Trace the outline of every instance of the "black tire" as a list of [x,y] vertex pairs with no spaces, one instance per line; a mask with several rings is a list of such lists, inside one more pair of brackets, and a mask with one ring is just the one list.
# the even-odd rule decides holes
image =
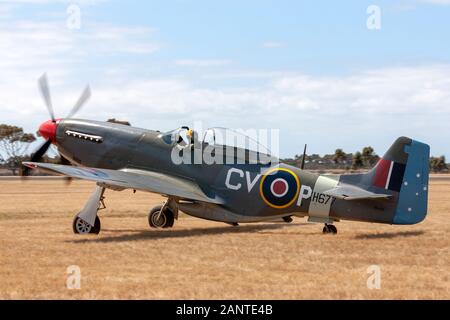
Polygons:
[[285,216],[287,217],[283,217],[283,221],[287,223],[291,223],[293,222],[293,218],[290,216]]
[[331,233],[336,234],[337,234],[337,230],[336,226],[332,225],[329,225],[329,229]]
[[[168,209],[167,206],[164,211],[161,215],[159,215],[161,210],[162,206],[155,206],[150,212],[148,216],[148,221],[151,228],[169,228],[173,227],[174,223],[174,215],[172,211],[169,207]],[[156,220],[158,217],[159,216],[159,220]]]
[[96,215],[95,223],[93,227],[88,224],[83,220],[77,216],[76,216],[73,221],[73,232],[76,234],[99,234],[101,230],[101,223],[100,218]]
[[92,229],[90,233],[93,234],[99,234],[101,230],[101,222],[99,217],[97,215],[96,217],[94,227]]
[[328,224],[326,224],[323,228],[323,233],[326,234],[337,234],[337,229],[334,225]]

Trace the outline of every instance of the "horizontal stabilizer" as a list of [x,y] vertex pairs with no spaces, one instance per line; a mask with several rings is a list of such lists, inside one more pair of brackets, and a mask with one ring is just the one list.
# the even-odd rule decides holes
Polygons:
[[341,185],[326,191],[325,190],[324,194],[329,195],[336,198],[346,200],[353,200],[376,199],[387,199],[392,196],[388,194],[380,194],[371,192],[358,187],[353,186],[349,185]]

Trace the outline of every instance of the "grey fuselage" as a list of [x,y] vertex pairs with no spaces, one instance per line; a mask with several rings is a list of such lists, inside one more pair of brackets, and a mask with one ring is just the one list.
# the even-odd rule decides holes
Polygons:
[[[321,176],[283,164],[278,165],[298,177],[299,189],[294,200],[289,206],[281,208],[269,205],[262,197],[261,172],[271,167],[274,163],[266,164],[204,164],[176,164],[170,159],[174,147],[161,139],[162,132],[136,128],[113,123],[70,119],[60,121],[57,128],[56,144],[60,153],[74,164],[81,166],[116,170],[131,169],[148,170],[195,181],[207,196],[218,196],[224,200],[224,205],[201,203],[179,199],[180,210],[192,215],[207,219],[228,222],[245,222],[262,221],[289,215],[309,216],[318,222],[330,222],[342,219],[388,223],[392,223],[398,194],[392,193],[393,198],[389,200],[352,201],[351,206],[349,201],[337,199],[323,194],[325,190],[347,182],[361,185],[368,184],[366,175],[347,175]],[[313,193],[302,199],[303,188],[300,192],[300,186],[308,186]],[[97,137],[98,142],[92,137]]]

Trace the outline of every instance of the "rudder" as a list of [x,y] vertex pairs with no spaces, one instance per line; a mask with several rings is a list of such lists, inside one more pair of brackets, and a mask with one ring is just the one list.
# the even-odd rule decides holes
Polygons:
[[372,186],[399,193],[397,203],[392,220],[392,224],[407,225],[419,223],[425,219],[427,212],[428,192],[430,147],[426,144],[404,137],[399,137],[369,174],[372,176]]
[[393,224],[407,225],[419,223],[424,220],[427,214],[428,194],[429,170],[429,165],[430,147],[426,144],[411,139],[411,145],[405,145],[405,151],[408,155],[408,158],[402,183],[398,202],[393,221]]

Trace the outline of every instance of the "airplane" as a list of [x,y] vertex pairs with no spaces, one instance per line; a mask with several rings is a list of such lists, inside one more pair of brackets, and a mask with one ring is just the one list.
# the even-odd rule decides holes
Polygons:
[[[72,227],[75,234],[99,234],[102,226],[97,212],[104,208],[105,190],[121,191],[127,189],[156,193],[165,197],[164,203],[151,209],[148,215],[148,221],[151,228],[171,228],[181,212],[194,217],[225,223],[236,226],[240,223],[271,221],[278,219],[292,223],[292,217],[307,217],[309,222],[324,224],[322,232],[326,234],[337,234],[335,223],[344,220],[397,225],[409,225],[419,223],[425,219],[427,212],[430,149],[428,145],[406,137],[398,138],[374,167],[369,172],[353,174],[318,174],[279,162],[270,152],[237,147],[220,142],[217,138],[224,129],[216,128],[208,129],[202,139],[188,127],[183,127],[167,132],[163,132],[132,127],[128,124],[77,119],[72,117],[90,97],[90,90],[88,86],[67,117],[59,120],[54,115],[46,74],[39,79],[39,88],[52,119],[40,125],[39,132],[46,141],[32,157],[31,162],[24,162],[23,176],[28,176],[32,169],[95,182],[95,189],[80,212],[75,216]],[[53,144],[68,165],[44,163],[39,162],[48,149]],[[209,150],[210,159],[202,158],[200,162],[194,160],[197,151]],[[173,155],[183,154],[182,158]]]

